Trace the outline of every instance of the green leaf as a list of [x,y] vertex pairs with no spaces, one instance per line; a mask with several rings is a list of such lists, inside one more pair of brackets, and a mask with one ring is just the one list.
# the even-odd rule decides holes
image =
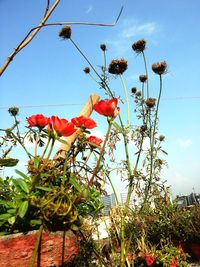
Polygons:
[[22,218],[24,217],[28,209],[28,205],[29,207],[28,202],[27,200],[25,201],[23,201],[20,206],[18,212],[19,217]]
[[34,220],[30,220],[30,225],[34,226],[37,225],[41,225],[42,223],[42,221],[40,219],[36,220],[32,219]]
[[16,218],[17,217],[13,216],[9,218],[8,221],[10,224],[14,224],[16,219]]
[[70,181],[73,186],[74,186],[77,191],[82,192],[83,190],[83,189],[80,185],[76,180],[74,177],[70,177]]
[[53,191],[52,190],[52,188],[48,187],[35,186],[37,187],[34,188],[38,189],[49,192]]
[[12,215],[8,213],[4,213],[6,214],[0,214],[0,220],[5,220],[9,219]]
[[40,161],[39,157],[35,157],[34,160],[34,168],[37,169],[38,169]]
[[22,172],[18,170],[15,170],[15,172],[26,180],[29,180],[29,177]]
[[20,187],[25,193],[29,193],[29,189],[28,185],[22,178],[18,178],[18,179],[13,180],[13,182],[16,187]]
[[4,159],[0,159],[0,166],[3,167],[11,167],[16,166],[19,160],[18,159],[8,158],[2,158]]

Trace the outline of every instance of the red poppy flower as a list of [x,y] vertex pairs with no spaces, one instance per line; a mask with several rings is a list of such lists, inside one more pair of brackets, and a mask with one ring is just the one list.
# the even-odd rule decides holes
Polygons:
[[151,267],[151,265],[152,267],[155,261],[155,257],[153,255],[149,254],[148,253],[145,257],[145,259],[147,266]]
[[55,130],[57,132],[58,136],[64,136],[66,137],[72,135],[76,130],[73,123],[69,122],[67,121],[69,120],[64,119],[60,119],[60,118],[56,116],[52,116],[50,120],[50,128],[51,130]]
[[50,118],[43,116],[45,115],[39,114],[35,114],[37,115],[33,115],[27,118],[27,122],[29,123],[28,127],[34,127],[34,126],[43,128],[44,127],[49,124]]
[[88,129],[92,129],[96,127],[97,125],[96,123],[93,119],[85,117],[86,116],[78,116],[80,117],[76,117],[71,120],[71,121],[75,126],[80,127],[84,127]]
[[92,143],[98,146],[103,142],[103,140],[99,138],[98,138],[95,136],[91,136],[87,139],[88,141],[88,142]]
[[118,100],[117,98],[114,98],[110,100],[101,100],[93,106],[94,110],[100,114],[105,116],[109,116],[114,118],[119,114],[120,110],[120,109],[118,106],[117,108]]

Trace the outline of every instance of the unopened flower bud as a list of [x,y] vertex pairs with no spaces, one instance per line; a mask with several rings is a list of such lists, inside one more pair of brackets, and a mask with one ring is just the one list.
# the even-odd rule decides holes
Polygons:
[[148,77],[147,75],[140,75],[139,78],[140,82],[144,83],[145,82],[147,81]]
[[102,51],[106,51],[107,49],[105,44],[100,44],[100,48]]
[[159,141],[162,142],[165,138],[165,136],[164,135],[160,135],[159,137]]
[[82,70],[87,74],[91,73],[90,72],[90,68],[88,67],[86,67]]
[[134,95],[137,91],[137,88],[136,87],[132,87],[131,90],[131,91]]

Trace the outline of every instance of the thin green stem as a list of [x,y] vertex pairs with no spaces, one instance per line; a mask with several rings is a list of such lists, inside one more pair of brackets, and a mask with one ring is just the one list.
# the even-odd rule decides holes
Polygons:
[[147,77],[147,82],[146,80],[147,88],[147,98],[149,98],[149,84],[148,73],[148,69],[146,59],[144,52],[145,51],[142,51],[143,61],[144,59],[145,70]]
[[126,100],[127,110],[127,125],[129,128],[130,124],[130,115],[131,117],[130,112],[130,103],[128,94],[125,82],[124,81],[123,76],[124,75],[120,74],[120,77],[124,91]]
[[36,259],[38,252],[39,247],[41,240],[43,228],[43,225],[41,225],[39,229],[37,237],[35,246],[33,256],[31,261],[29,265],[29,267],[34,267]]
[[86,61],[95,73],[99,78],[103,84],[104,87],[105,85],[105,89],[106,87],[108,91],[111,96],[113,97],[113,94],[109,87],[105,81],[96,70],[85,54],[84,54],[75,42],[70,38],[70,40],[75,47],[82,56]]
[[150,175],[148,183],[145,190],[145,194],[143,204],[144,206],[147,200],[150,189],[152,184],[153,176],[154,157],[154,148],[155,138],[156,130],[158,115],[159,106],[162,92],[162,75],[160,75],[160,87],[158,99],[157,104],[155,115],[153,126],[151,142],[150,152],[151,150],[150,163]]
[[93,184],[94,179],[99,169],[100,164],[104,153],[106,144],[109,137],[110,131],[111,131],[112,123],[111,121],[108,121],[108,127],[105,139],[101,149],[100,153],[96,166],[94,170],[91,178],[87,186],[88,189],[89,187],[89,186]]

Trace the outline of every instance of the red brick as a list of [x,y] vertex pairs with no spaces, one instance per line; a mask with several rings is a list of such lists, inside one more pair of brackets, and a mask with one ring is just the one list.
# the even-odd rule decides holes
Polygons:
[[[65,235],[65,243],[63,237],[63,232],[59,232],[51,233],[43,232],[42,236],[40,254],[40,263],[38,266],[38,258],[35,264],[35,267],[59,267],[62,263],[62,257],[64,257],[64,262],[65,264],[71,260],[75,256],[79,253],[77,240],[75,236],[71,231],[67,231]],[[0,237],[0,267],[28,267],[31,261],[33,254],[37,237],[37,231],[33,231],[26,234],[16,234]],[[63,251],[63,243],[64,245],[64,254]]]

